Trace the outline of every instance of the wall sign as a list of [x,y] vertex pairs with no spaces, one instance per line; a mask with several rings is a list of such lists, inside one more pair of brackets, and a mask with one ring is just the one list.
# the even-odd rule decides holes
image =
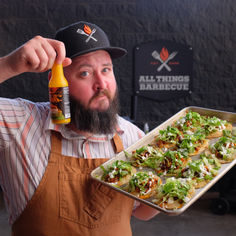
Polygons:
[[134,81],[135,93],[136,95],[145,97],[157,100],[163,101],[182,96],[185,96],[191,93],[192,87],[192,77],[193,57],[192,48],[186,45],[181,44],[174,42],[166,40],[160,40],[152,42],[139,45],[135,47],[134,54],[134,58],[135,60],[134,65],[135,83]]

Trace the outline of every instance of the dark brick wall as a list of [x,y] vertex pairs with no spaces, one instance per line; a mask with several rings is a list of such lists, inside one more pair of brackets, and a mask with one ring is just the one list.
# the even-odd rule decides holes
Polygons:
[[[153,101],[145,99],[139,99],[137,120],[138,124],[142,128],[143,122],[148,121],[151,129],[159,124],[186,106],[199,106],[236,112],[236,100],[235,95],[236,81],[235,77],[236,69],[236,20],[236,5],[235,0],[116,0],[43,0],[0,0],[0,57],[19,46],[27,40],[36,35],[40,35],[52,38],[56,29],[79,20],[85,20],[93,22],[102,27],[109,36],[112,44],[126,48],[129,53],[126,57],[115,61],[115,71],[119,87],[121,104],[121,114],[125,116],[131,116],[133,67],[133,49],[138,44],[159,39],[167,39],[192,46],[194,54],[193,82],[194,86],[193,93],[189,96],[164,102]],[[36,101],[48,101],[47,73],[39,74],[26,73],[4,83],[0,87],[0,96],[13,97],[22,97]]]

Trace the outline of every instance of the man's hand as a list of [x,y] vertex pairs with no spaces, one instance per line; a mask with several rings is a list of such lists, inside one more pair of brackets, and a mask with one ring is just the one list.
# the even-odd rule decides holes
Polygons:
[[156,215],[160,213],[161,212],[149,206],[142,203],[140,203],[138,207],[133,211],[132,215],[141,220],[146,221],[150,220],[151,219],[156,216]]
[[44,72],[52,68],[55,60],[58,64],[63,63],[63,67],[71,64],[71,59],[66,57],[65,47],[63,43],[54,39],[44,38],[40,36],[36,36],[30,40],[20,47],[15,50],[7,56],[0,58],[0,67],[1,71],[0,76],[0,81],[3,81],[9,78],[25,72],[35,72],[37,73]]

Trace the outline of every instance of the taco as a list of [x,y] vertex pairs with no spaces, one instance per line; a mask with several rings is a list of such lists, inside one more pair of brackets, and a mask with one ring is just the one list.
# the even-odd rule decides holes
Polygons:
[[186,155],[193,156],[198,154],[202,152],[207,148],[209,144],[209,140],[205,138],[205,135],[202,129],[198,129],[193,133],[184,133],[182,137],[181,138],[180,142],[178,142],[177,147],[178,148],[180,152],[184,153]]
[[115,185],[120,186],[125,184],[128,183],[132,175],[136,173],[136,169],[131,165],[131,163],[123,161],[124,160],[117,160],[114,162],[106,168],[102,165],[99,167],[103,170],[103,174],[101,178],[101,179],[106,182]]
[[178,128],[181,131],[185,131],[190,130],[188,131],[193,131],[193,132],[200,128],[202,128],[205,122],[205,117],[201,115],[197,112],[191,111],[191,110],[187,112],[185,116],[181,117],[176,121],[173,124],[173,126]]
[[161,178],[157,176],[150,171],[148,172],[139,172],[132,176],[132,177],[129,182],[128,188],[128,192],[139,198],[143,199],[150,198],[155,192],[156,187],[160,185],[162,181],[161,182]]
[[177,176],[186,165],[191,159],[192,158],[186,157],[184,155],[177,151],[168,150],[162,155],[158,157],[155,157],[149,158],[142,163],[142,166],[148,167],[154,169],[158,176],[166,175],[169,176]]
[[220,119],[214,116],[212,117],[207,117],[205,121],[204,127],[205,135],[206,133],[206,138],[210,139],[215,138],[217,138],[223,136],[223,132],[224,130],[228,130],[231,131],[233,127],[231,126],[233,125],[225,120]]
[[191,199],[195,192],[194,183],[194,181],[190,179],[181,178],[177,178],[171,177],[166,180],[166,183],[160,186],[156,189],[156,193],[153,197],[155,198],[151,201],[161,207],[169,210],[173,210],[181,208],[187,202]]
[[159,130],[159,133],[156,137],[155,135],[154,141],[153,143],[160,148],[170,148],[175,146],[178,141],[180,137],[181,133],[178,128],[169,126],[165,129],[161,130]]
[[161,156],[162,155],[162,151],[159,149],[150,145],[146,145],[132,152],[132,154],[128,153],[129,152],[124,151],[126,157],[129,159],[133,166],[138,167],[142,166],[143,163],[150,158],[157,158]]
[[185,168],[181,171],[181,177],[186,178],[190,178],[194,180],[195,180],[195,188],[201,188],[205,186],[208,183],[218,174],[218,170],[220,169],[221,165],[217,159],[213,156],[205,153],[200,155],[200,159],[194,160],[188,163]]
[[235,158],[236,160],[236,137],[234,136],[228,137],[230,136],[223,136],[218,139],[217,142],[211,145],[210,145],[209,149],[216,157],[219,161],[221,164],[232,162]]

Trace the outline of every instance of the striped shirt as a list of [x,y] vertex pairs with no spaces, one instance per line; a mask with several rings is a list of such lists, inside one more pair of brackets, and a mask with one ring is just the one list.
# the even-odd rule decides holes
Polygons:
[[[50,130],[54,130],[60,132],[62,136],[62,155],[85,158],[112,158],[115,154],[112,141],[113,135],[95,135],[88,138],[82,136],[62,125],[56,125],[51,122],[49,110],[49,103],[35,103],[22,99],[12,99],[0,98],[0,182],[4,195],[6,205],[9,215],[9,223],[13,224],[25,208],[27,204],[32,197],[41,180],[47,166],[51,148]],[[124,148],[126,148],[141,138],[144,134],[141,130],[131,123],[124,119],[118,116],[118,124],[116,131],[122,139]]]

